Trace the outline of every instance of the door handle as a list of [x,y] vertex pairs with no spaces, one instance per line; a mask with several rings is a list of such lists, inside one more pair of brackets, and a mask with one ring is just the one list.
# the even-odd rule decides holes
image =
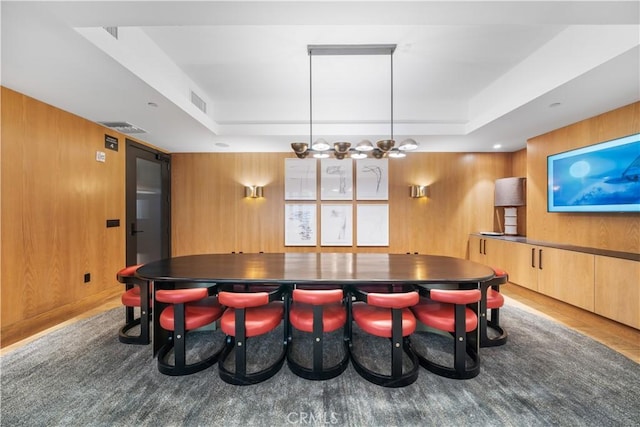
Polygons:
[[535,268],[535,248],[532,248],[531,251],[531,267],[534,268]]
[[542,249],[539,249],[539,257],[538,264],[539,264],[538,268],[541,270],[543,269],[542,264],[542,251],[543,253]]
[[131,222],[130,232],[132,236],[136,235],[136,234],[144,232],[143,230],[138,230],[134,221],[132,224]]

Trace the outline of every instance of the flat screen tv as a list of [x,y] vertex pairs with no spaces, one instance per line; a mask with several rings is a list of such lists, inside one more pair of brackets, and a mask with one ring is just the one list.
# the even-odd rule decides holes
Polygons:
[[569,151],[552,155],[547,157],[548,188],[547,207],[548,212],[640,212],[640,133]]

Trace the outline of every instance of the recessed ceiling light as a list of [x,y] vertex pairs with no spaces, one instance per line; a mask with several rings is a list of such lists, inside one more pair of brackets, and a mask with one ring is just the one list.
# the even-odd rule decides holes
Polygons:
[[549,108],[554,108],[559,106],[562,105],[560,102],[554,102],[549,105]]
[[218,142],[214,144],[215,146],[224,148],[228,148],[229,146],[229,144],[222,142]]
[[493,147],[493,149],[498,149],[502,148],[502,145],[500,144],[494,144]]
[[151,107],[155,107],[154,108],[158,107],[158,104],[154,102],[148,102],[147,105]]

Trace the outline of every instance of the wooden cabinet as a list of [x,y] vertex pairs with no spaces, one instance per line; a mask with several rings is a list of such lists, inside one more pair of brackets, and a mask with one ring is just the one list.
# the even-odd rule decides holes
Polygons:
[[516,284],[633,327],[640,330],[640,261],[633,259],[624,259],[629,255],[619,258],[590,248],[556,247],[525,239],[500,238],[471,235],[469,239],[469,259],[484,264],[505,269],[509,275],[509,281]]
[[610,318],[624,324],[640,329],[640,262],[604,256],[595,256],[595,313]]
[[468,255],[469,260],[480,263],[485,264],[486,256],[484,252],[484,245],[487,239],[478,236],[472,235],[469,238],[469,257]]
[[539,292],[557,299],[590,311],[594,311],[594,255],[566,250],[545,247],[538,249],[538,281],[537,285]]
[[513,242],[505,242],[506,248],[504,252],[508,255],[503,263],[509,274],[510,281],[519,285],[590,311],[594,311],[594,255],[573,251]]
[[469,239],[469,259],[472,261],[487,265],[487,266],[504,268],[502,264],[504,257],[504,242],[497,239],[486,238],[472,235]]
[[505,242],[508,248],[506,252],[508,254],[503,262],[504,268],[509,273],[509,281],[538,292],[538,263],[537,258],[539,254],[536,247],[532,245],[509,242]]

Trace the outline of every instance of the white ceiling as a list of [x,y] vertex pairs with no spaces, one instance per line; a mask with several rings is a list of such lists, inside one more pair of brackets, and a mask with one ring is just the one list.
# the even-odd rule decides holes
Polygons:
[[[395,140],[411,137],[420,142],[419,151],[493,151],[496,143],[503,152],[524,148],[527,139],[603,112],[640,100],[640,1],[356,1],[259,1],[10,2],[1,1],[1,83],[5,86],[93,121],[126,121],[148,132],[132,136],[173,152],[204,152],[289,151],[291,141],[309,141],[309,60],[307,44],[397,44],[393,59],[393,112]],[[391,70],[389,56],[313,56],[313,134],[331,141],[389,138],[391,112]],[[192,91],[207,103],[206,115],[190,103]],[[119,27],[117,40],[102,27]]]

